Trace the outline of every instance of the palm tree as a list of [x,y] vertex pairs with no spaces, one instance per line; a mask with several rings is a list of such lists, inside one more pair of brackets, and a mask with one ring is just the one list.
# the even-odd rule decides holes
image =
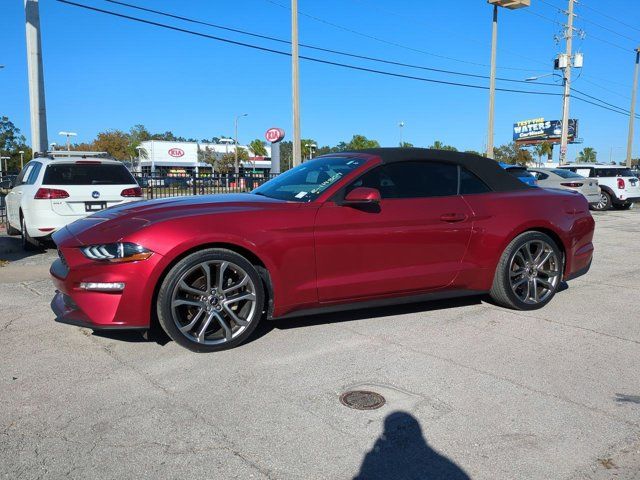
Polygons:
[[585,147],[578,155],[578,160],[583,163],[595,163],[596,161],[597,156],[597,152],[591,147]]
[[538,161],[539,165],[542,165],[542,158],[545,154],[549,157],[552,153],[552,147],[550,143],[545,141],[534,146],[534,152],[538,157]]

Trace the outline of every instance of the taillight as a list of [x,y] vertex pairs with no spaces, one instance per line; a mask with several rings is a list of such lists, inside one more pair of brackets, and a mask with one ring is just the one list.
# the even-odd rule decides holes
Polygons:
[[561,185],[567,187],[578,188],[583,186],[583,183],[573,182],[569,182],[565,183],[561,183]]
[[625,182],[623,178],[618,178],[617,181],[617,185],[618,189],[625,189]]
[[35,194],[34,199],[57,199],[68,198],[69,196],[68,192],[64,190],[56,189],[43,188],[39,188]]
[[121,196],[126,197],[142,197],[143,193],[141,187],[135,187],[133,188],[129,188],[125,189],[121,192]]

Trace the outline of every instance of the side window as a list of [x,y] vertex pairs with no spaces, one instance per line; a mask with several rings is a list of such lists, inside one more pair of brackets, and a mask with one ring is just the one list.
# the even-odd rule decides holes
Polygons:
[[24,178],[24,183],[27,184],[31,185],[35,184],[36,181],[40,172],[42,165],[40,162],[31,162],[33,163],[33,167],[27,176],[26,174]]
[[549,176],[548,174],[544,173],[545,172],[531,170],[530,172],[536,179],[537,180],[544,180],[548,178]]
[[463,195],[485,193],[490,191],[490,188],[481,180],[474,174],[465,169],[461,167],[460,170],[460,194]]
[[378,189],[383,199],[417,198],[456,195],[458,190],[458,165],[433,162],[408,161],[388,164],[378,167],[366,173],[352,184],[347,191],[357,187],[368,187]]
[[22,170],[16,179],[15,184],[15,186],[19,186],[25,184],[34,167],[34,162],[29,162]]
[[577,168],[574,170],[575,169],[571,169],[571,170],[580,175],[587,178],[591,176],[592,170],[593,169],[587,168]]

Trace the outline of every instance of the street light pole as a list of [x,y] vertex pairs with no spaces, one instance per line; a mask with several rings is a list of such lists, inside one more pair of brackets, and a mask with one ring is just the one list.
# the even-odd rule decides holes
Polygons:
[[498,4],[493,4],[493,11],[492,34],[490,78],[489,99],[489,114],[488,123],[487,144],[486,157],[494,159],[494,154],[493,150],[494,146],[494,123],[495,101],[495,81],[496,65],[497,43],[498,15]]
[[238,175],[239,173],[238,149],[238,124],[239,118],[249,116],[247,115],[249,114],[245,113],[235,117],[235,134],[234,141],[235,149],[234,147],[235,157],[235,174]]
[[300,124],[299,101],[299,73],[298,16],[298,7],[297,0],[291,0],[292,44],[292,94],[293,126],[292,165],[294,167],[301,163],[301,141]]
[[21,160],[21,165],[20,169],[22,170],[24,165],[23,166],[24,160],[24,154],[25,152],[21,150],[22,151],[19,151],[20,156]]
[[626,167],[631,167],[634,129],[635,112],[639,70],[640,58],[640,46],[636,50],[636,56],[634,72],[634,77],[631,102],[629,126],[627,146],[626,163]]
[[[73,136],[77,136],[77,133],[73,132],[61,131],[60,130],[59,135],[64,136],[66,136],[66,144],[67,152],[70,152],[70,137]],[[70,153],[68,153],[68,156],[70,156]]]
[[399,146],[402,147],[403,145],[403,128],[405,124],[403,121],[400,121],[398,125],[399,127],[400,139]]
[[568,15],[567,29],[565,34],[566,42],[566,65],[563,70],[563,83],[564,87],[563,98],[563,109],[559,165],[566,163],[566,158],[568,142],[569,112],[569,106],[571,87],[572,50],[574,9],[574,4],[575,0],[569,0],[567,16]]
[[[4,173],[5,175],[9,173],[8,172],[7,160],[11,158],[7,156],[0,156],[0,171],[2,170],[2,166],[1,161],[4,160]],[[0,177],[2,176],[1,174]]]

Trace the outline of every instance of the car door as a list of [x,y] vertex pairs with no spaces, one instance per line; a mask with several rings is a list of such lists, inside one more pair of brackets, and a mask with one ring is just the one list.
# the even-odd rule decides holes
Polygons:
[[381,192],[381,202],[372,209],[343,205],[338,201],[326,201],[318,211],[315,226],[315,236],[318,292],[320,303],[385,295],[425,291],[445,287],[455,279],[470,238],[472,221],[470,208],[458,194],[458,167],[454,164],[409,161],[385,164],[368,171],[346,188],[345,193],[359,186],[375,188]]
[[21,201],[24,194],[24,190],[26,183],[26,181],[30,176],[34,168],[34,162],[30,162],[25,165],[20,173],[16,178],[14,186],[8,193],[5,199],[6,202],[7,216],[9,222],[14,228],[19,229],[20,227],[19,213],[21,205]]

